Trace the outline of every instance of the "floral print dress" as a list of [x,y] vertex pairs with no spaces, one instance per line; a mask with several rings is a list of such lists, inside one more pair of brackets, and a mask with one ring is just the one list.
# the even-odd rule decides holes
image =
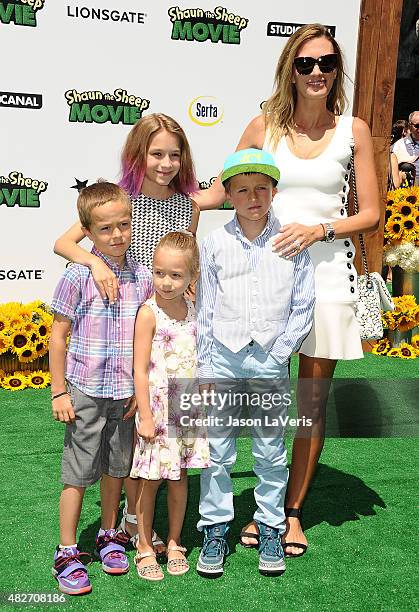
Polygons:
[[[205,413],[202,407],[188,400],[198,393],[196,338],[196,319],[194,306],[191,301],[186,299],[188,312],[186,318],[180,321],[170,318],[157,305],[153,297],[144,303],[153,311],[156,321],[155,334],[152,343],[149,371],[150,405],[155,425],[156,436],[154,443],[146,443],[137,433],[132,469],[130,474],[132,478],[179,480],[181,468],[204,468],[210,466],[209,451],[205,425],[195,421],[205,419]],[[137,427],[139,417],[137,413],[136,420]]]

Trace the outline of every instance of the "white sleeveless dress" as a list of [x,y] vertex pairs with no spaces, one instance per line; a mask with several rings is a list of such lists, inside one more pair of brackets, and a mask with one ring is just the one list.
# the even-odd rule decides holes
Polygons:
[[[263,148],[272,152],[281,174],[277,193],[273,202],[273,208],[282,225],[293,222],[310,225],[335,221],[347,217],[345,205],[348,198],[353,117],[340,117],[334,135],[324,151],[314,159],[302,159],[295,156],[290,150],[284,136],[280,141],[276,151],[271,151],[267,137]],[[354,264],[355,248],[350,238],[337,239],[332,243],[316,242],[308,249],[315,268],[315,283],[316,301],[313,327],[300,348],[300,352],[308,356],[331,359],[357,359],[363,357],[358,325],[355,318],[354,305],[358,297],[357,274]]]

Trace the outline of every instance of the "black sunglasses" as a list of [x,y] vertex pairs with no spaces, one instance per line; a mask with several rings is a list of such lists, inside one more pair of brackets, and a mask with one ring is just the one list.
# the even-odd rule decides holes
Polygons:
[[419,123],[410,123],[410,125],[417,129],[419,129]]
[[329,73],[337,68],[338,60],[336,53],[332,53],[321,56],[316,59],[312,57],[298,57],[294,59],[294,65],[297,71],[301,75],[307,75],[311,74],[313,70],[316,63],[322,73]]

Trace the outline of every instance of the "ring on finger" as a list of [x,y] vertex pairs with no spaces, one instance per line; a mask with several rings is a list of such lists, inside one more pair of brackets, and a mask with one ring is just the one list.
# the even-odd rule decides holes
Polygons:
[[298,239],[295,239],[293,243],[295,246],[296,244],[296,250],[300,250],[301,248],[301,244]]

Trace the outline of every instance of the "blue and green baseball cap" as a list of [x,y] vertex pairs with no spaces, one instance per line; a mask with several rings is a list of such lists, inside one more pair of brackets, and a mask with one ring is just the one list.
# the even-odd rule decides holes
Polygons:
[[224,164],[221,180],[223,184],[228,179],[236,175],[251,172],[264,174],[270,177],[275,181],[275,185],[279,182],[280,172],[276,166],[272,155],[266,151],[253,148],[240,150],[228,156]]

